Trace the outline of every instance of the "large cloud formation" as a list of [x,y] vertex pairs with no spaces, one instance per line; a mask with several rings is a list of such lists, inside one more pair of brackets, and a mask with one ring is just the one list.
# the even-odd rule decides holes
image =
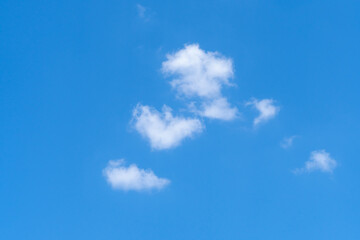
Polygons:
[[199,44],[190,44],[192,45],[187,45],[182,49],[172,54],[167,54],[167,60],[162,63],[162,71],[167,75],[175,76],[170,82],[171,85],[179,95],[189,99],[195,100],[200,102],[200,106],[192,105],[192,108],[197,107],[194,112],[204,117],[225,120],[231,120],[236,118],[238,111],[236,107],[232,107],[226,98],[222,95],[221,90],[225,86],[232,86],[229,80],[233,75],[233,64],[231,59],[223,57],[223,56],[216,52],[206,52],[199,48]]
[[[135,129],[145,138],[149,141],[152,148],[158,150],[173,148],[179,145],[186,138],[192,137],[196,133],[200,133],[204,127],[198,117],[202,117],[227,121],[233,120],[239,116],[238,108],[232,105],[222,93],[222,89],[226,86],[232,86],[230,79],[234,76],[233,64],[232,60],[223,56],[217,52],[212,52],[201,50],[198,44],[191,44],[171,54],[167,54],[166,59],[162,64],[162,72],[166,75],[171,77],[170,84],[180,98],[186,102],[188,109],[196,117],[188,118],[180,116],[174,116],[170,108],[165,105],[161,112],[149,106],[138,104],[133,111],[133,121]],[[261,113],[254,121],[254,125],[264,122],[275,116],[279,112],[279,107],[275,106],[272,99],[255,100],[247,104],[253,105]]]

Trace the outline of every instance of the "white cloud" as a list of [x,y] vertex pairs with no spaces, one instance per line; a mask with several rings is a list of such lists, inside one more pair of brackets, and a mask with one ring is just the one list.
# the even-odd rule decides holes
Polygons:
[[168,185],[170,182],[169,180],[164,178],[160,178],[155,175],[152,170],[148,169],[149,170],[139,169],[134,163],[128,167],[124,166],[125,160],[118,160],[116,161],[109,161],[108,166],[102,171],[107,181],[114,189],[118,189],[126,191],[130,190],[134,190],[138,191],[156,189],[161,189]]
[[306,162],[305,163],[305,167],[300,169],[296,169],[294,173],[311,172],[317,170],[324,172],[327,172],[332,173],[333,171],[337,166],[337,162],[332,158],[331,158],[329,153],[324,150],[319,150],[315,151],[311,151],[310,159]]
[[165,105],[164,106],[161,113],[155,109],[148,106],[145,106],[138,104],[133,111],[133,118],[135,129],[144,137],[149,140],[152,148],[158,150],[171,148],[179,145],[184,138],[191,137],[196,133],[202,132],[203,128],[201,121],[195,118],[191,118],[177,117],[172,115],[171,109]]
[[162,71],[166,74],[177,76],[170,83],[180,96],[184,96],[187,98],[194,98],[200,101],[202,106],[201,110],[196,110],[197,113],[204,117],[213,118],[224,120],[229,120],[234,119],[237,115],[237,107],[231,107],[226,98],[222,96],[221,90],[224,85],[231,86],[229,79],[233,76],[233,64],[231,58],[226,58],[215,52],[206,52],[199,48],[199,44],[192,44],[190,45],[185,45],[185,47],[177,52],[167,55],[167,60],[162,65]]
[[171,85],[181,94],[190,97],[196,96],[210,98],[219,97],[221,94],[221,86],[229,83],[228,79],[233,76],[233,68],[231,59],[224,58],[219,53],[213,52],[205,52],[201,49],[200,49],[198,44],[192,44],[190,45],[186,45],[184,49],[182,49],[175,53],[167,55],[167,61],[163,62],[162,68],[165,73],[175,74],[179,77],[171,81]]
[[238,109],[235,107],[231,107],[226,98],[218,98],[211,101],[205,102],[203,102],[200,110],[195,110],[193,111],[204,117],[217,119],[224,120],[231,120],[237,117],[238,115]]
[[281,147],[285,149],[286,149],[292,146],[294,139],[298,136],[293,135],[295,136],[287,137],[285,137],[280,144]]
[[254,122],[253,122],[255,126],[259,124],[267,121],[272,118],[274,118],[276,114],[280,111],[280,108],[279,107],[274,105],[274,100],[270,99],[267,99],[259,100],[256,99],[252,101],[247,103],[247,105],[252,105],[259,111],[260,115],[254,119]]

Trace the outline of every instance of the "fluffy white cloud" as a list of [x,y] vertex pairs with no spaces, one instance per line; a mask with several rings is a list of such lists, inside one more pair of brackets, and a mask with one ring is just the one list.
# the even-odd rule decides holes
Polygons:
[[204,117],[217,119],[224,120],[231,120],[237,117],[238,115],[238,109],[235,107],[231,107],[226,98],[218,98],[210,101],[204,102],[202,103],[201,108],[199,111],[198,109],[192,110],[195,112]]
[[329,153],[324,150],[317,150],[319,151],[315,151],[311,152],[310,160],[305,163],[305,167],[307,171],[311,171],[318,170],[325,172],[331,172],[336,168],[337,164],[337,162],[333,159],[331,158]]
[[115,189],[126,190],[124,191],[133,190],[140,191],[144,190],[157,189],[161,189],[168,185],[170,182],[168,179],[160,178],[155,175],[152,170],[148,169],[149,170],[139,169],[134,163],[128,167],[124,166],[125,160],[118,160],[116,161],[109,161],[108,166],[102,171],[108,183]]
[[223,58],[219,53],[213,52],[205,52],[201,49],[200,49],[198,44],[192,44],[190,45],[186,45],[184,49],[182,49],[175,53],[167,55],[167,61],[163,62],[162,68],[165,73],[175,74],[179,77],[171,81],[171,85],[180,93],[190,97],[194,96],[211,98],[221,96],[221,86],[229,83],[228,79],[233,75],[232,59]]
[[224,85],[231,85],[229,80],[233,75],[233,67],[232,60],[224,57],[216,52],[206,52],[199,48],[199,44],[192,44],[190,45],[186,45],[184,48],[173,54],[168,54],[167,59],[162,65],[162,71],[166,74],[177,76],[170,83],[172,87],[176,90],[178,94],[187,98],[194,98],[200,101],[202,106],[200,110],[194,111],[205,117],[225,120],[230,120],[235,118],[237,114],[237,108],[231,107],[226,98],[222,96],[221,90]]
[[332,173],[335,168],[336,168],[337,164],[337,162],[332,158],[331,158],[329,153],[324,150],[317,150],[311,152],[310,159],[306,162],[305,163],[305,167],[300,169],[296,169],[294,173],[311,172],[317,170],[324,172],[327,172]]
[[184,138],[191,137],[196,133],[203,131],[203,126],[200,120],[193,118],[189,118],[179,117],[173,116],[170,108],[164,105],[162,112],[157,111],[156,109],[138,104],[133,111],[133,116],[134,126],[137,131],[144,137],[149,140],[152,148],[158,150],[171,148],[179,145]]
[[298,136],[293,135],[295,136],[287,137],[285,137],[280,144],[281,147],[285,149],[286,149],[292,146],[294,139]]
[[263,122],[265,122],[274,117],[279,112],[280,108],[274,105],[274,101],[272,99],[268,99],[258,100],[256,99],[252,101],[247,103],[247,105],[253,105],[259,112],[260,113],[258,117],[255,118],[253,123],[254,123],[255,126]]

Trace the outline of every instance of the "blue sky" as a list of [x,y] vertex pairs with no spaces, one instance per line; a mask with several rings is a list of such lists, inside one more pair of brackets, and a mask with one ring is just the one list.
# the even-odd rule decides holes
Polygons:
[[360,2],[354,1],[185,1],[28,1],[0,1],[0,239],[167,239],[294,239],[360,239],[360,221],[359,126]]

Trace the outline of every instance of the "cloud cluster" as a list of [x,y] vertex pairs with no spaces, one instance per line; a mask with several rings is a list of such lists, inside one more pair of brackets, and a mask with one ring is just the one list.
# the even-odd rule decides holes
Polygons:
[[275,117],[280,110],[281,109],[277,106],[275,106],[274,101],[273,99],[267,99],[259,100],[255,99],[247,103],[247,105],[253,105],[259,112],[259,116],[255,118],[253,122],[254,126],[256,126],[261,123],[265,122]]
[[228,100],[221,93],[223,86],[232,86],[229,80],[233,75],[233,64],[231,59],[223,57],[222,55],[216,52],[206,52],[199,48],[199,44],[190,44],[192,45],[187,45],[182,49],[172,54],[167,54],[167,60],[162,63],[162,69],[163,73],[170,76],[174,76],[174,79],[170,81],[172,88],[182,97],[196,101],[200,101],[199,106],[193,102],[192,105],[193,111],[201,116],[209,118],[213,118],[221,120],[231,120],[236,118],[238,111],[236,107],[232,107]]
[[[171,109],[165,105],[161,112],[149,106],[139,104],[133,111],[133,121],[135,129],[145,138],[149,140],[152,148],[158,150],[171,148],[179,145],[182,140],[202,131],[204,127],[201,121],[196,118],[201,117],[229,121],[235,119],[239,114],[237,107],[231,105],[226,97],[222,93],[223,86],[231,86],[230,78],[232,78],[234,70],[232,60],[223,56],[217,52],[207,52],[201,49],[198,44],[190,44],[172,54],[168,54],[165,61],[162,64],[162,72],[166,75],[172,78],[170,84],[180,98],[186,101],[189,111],[197,116],[189,119],[179,116],[173,116]],[[275,116],[279,112],[279,107],[275,106],[272,99],[255,100],[247,104],[252,105],[261,113],[254,121],[254,125],[264,122]]]
[[131,190],[139,191],[155,189],[161,189],[168,185],[170,182],[169,180],[164,178],[160,178],[155,175],[152,170],[148,169],[149,170],[140,169],[134,164],[127,167],[125,165],[125,160],[119,160],[115,161],[109,161],[107,167],[102,171],[107,181],[112,187],[112,188],[126,191]]
[[332,158],[331,158],[329,153],[324,150],[315,150],[317,151],[312,151],[310,155],[310,159],[306,162],[305,163],[305,167],[304,167],[300,169],[296,169],[295,172],[296,173],[310,172],[318,170],[318,171],[332,173],[333,171],[337,166],[337,162]]
[[201,132],[204,128],[200,120],[193,118],[188,118],[173,116],[171,108],[164,105],[162,112],[157,111],[156,109],[138,104],[133,111],[133,119],[135,123],[134,126],[137,131],[145,138],[149,140],[152,148],[158,150],[166,149],[174,147],[179,145],[183,139],[191,137],[196,133]]
[[[150,106],[138,104],[133,110],[132,117],[133,126],[143,137],[149,141],[152,149],[159,150],[168,149],[180,145],[183,140],[203,131],[204,125],[198,118],[202,117],[227,121],[237,118],[239,114],[238,108],[232,105],[222,93],[222,88],[234,85],[230,81],[234,74],[232,59],[223,56],[217,52],[207,52],[201,49],[198,44],[190,44],[172,54],[168,54],[162,65],[162,72],[171,78],[170,84],[180,99],[185,100],[189,110],[196,117],[185,117],[173,114],[172,109],[164,104],[161,112]],[[140,191],[154,189],[162,189],[171,182],[167,179],[157,177],[152,170],[139,169],[135,164],[125,166],[125,160],[110,161],[103,172],[108,183],[115,189]],[[337,164],[324,149],[311,152],[310,158],[302,169],[296,169],[294,173],[311,172],[317,170],[324,172],[333,172]],[[273,99],[254,99],[244,105],[254,107],[260,114],[252,121],[255,127],[275,117],[280,112],[280,107],[276,105]],[[280,145],[284,148],[290,148],[296,135],[284,139]],[[139,17],[145,19],[147,9],[139,4],[137,5]]]

